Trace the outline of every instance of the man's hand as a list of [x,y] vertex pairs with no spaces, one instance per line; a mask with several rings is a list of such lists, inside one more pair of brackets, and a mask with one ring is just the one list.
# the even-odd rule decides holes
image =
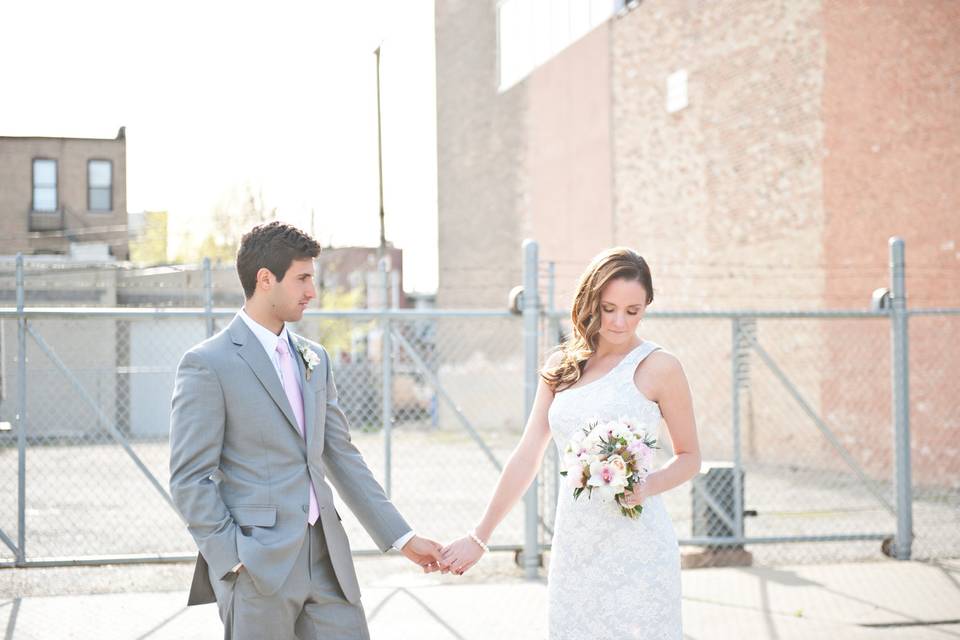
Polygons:
[[401,548],[401,553],[410,560],[423,568],[424,572],[428,573],[436,571],[440,569],[439,561],[442,548],[440,544],[432,540],[415,535]]

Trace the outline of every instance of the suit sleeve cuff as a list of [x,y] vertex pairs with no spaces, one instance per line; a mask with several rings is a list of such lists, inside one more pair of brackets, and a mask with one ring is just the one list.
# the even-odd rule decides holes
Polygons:
[[415,532],[412,530],[402,536],[394,542],[392,546],[399,551],[415,536]]

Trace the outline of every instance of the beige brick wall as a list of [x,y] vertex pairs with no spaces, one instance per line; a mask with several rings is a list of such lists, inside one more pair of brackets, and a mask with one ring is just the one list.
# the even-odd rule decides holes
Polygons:
[[[823,286],[819,239],[823,224],[820,103],[824,53],[818,3],[769,2],[702,6],[647,4],[592,31],[504,94],[496,94],[495,3],[437,3],[438,127],[440,211],[440,305],[451,306],[453,292],[471,289],[474,301],[501,305],[504,292],[519,281],[519,244],[525,236],[540,241],[542,261],[556,261],[558,302],[565,305],[583,268],[594,253],[615,243],[633,246],[649,257],[654,270],[660,308],[754,307],[819,307]],[[691,106],[677,114],[666,113],[664,91],[667,75],[681,67],[689,71]],[[759,283],[746,290],[743,281]]]
[[[0,254],[27,253],[66,253],[71,239],[78,242],[107,242],[118,259],[127,259],[126,158],[125,139],[23,138],[0,137]],[[58,204],[64,211],[65,232],[50,232],[42,234],[29,234],[28,223],[32,205],[32,162],[34,158],[56,159],[58,163]],[[91,159],[111,159],[113,167],[113,211],[106,213],[88,211],[87,162]]]
[[[500,94],[497,89],[496,2],[436,2],[438,133],[439,267],[438,307],[506,309],[509,289],[522,282],[522,239],[532,236],[540,241],[541,262],[555,261],[559,273],[579,273],[590,257],[613,242],[610,152],[609,29],[601,27],[543,66],[536,75]],[[440,324],[437,344],[447,365],[439,373],[450,396],[465,407],[484,406],[469,416],[480,428],[523,428],[522,348],[519,323],[464,321],[455,326]],[[457,425],[446,405],[441,406],[441,425]],[[558,303],[566,304],[570,290],[558,290]],[[496,393],[486,391],[492,383]]]
[[491,0],[475,2],[437,1],[435,11],[436,37],[438,143],[439,277],[437,302],[439,307],[505,308],[508,289],[520,282],[522,223],[527,197],[525,118],[528,103],[527,88],[521,84],[502,94],[497,94],[496,3]]
[[[610,27],[603,25],[546,63],[528,79],[501,93],[497,92],[496,2],[438,2],[436,6],[437,58],[439,227],[439,307],[505,307],[509,289],[522,281],[522,240],[531,236],[539,241],[541,262],[555,261],[559,273],[575,278],[593,255],[613,243],[613,222],[610,123]],[[558,297],[565,301],[572,292],[570,287],[558,290]]]
[[[745,3],[647,3],[612,22],[613,106],[612,124],[616,242],[636,248],[652,265],[656,297],[653,308],[674,310],[819,308],[823,291],[821,240],[823,228],[820,103],[824,53],[819,3],[770,1]],[[694,396],[705,458],[731,459],[731,321],[650,321],[643,333],[676,353],[685,366]],[[780,453],[790,458],[810,432],[796,417],[789,397],[755,359],[748,390],[740,395],[743,435],[748,460],[752,453],[766,460]],[[813,407],[820,407],[820,385],[806,384],[823,364],[827,351],[816,333],[797,323],[775,322],[758,325],[758,338],[799,385]],[[666,110],[667,77],[680,69],[687,71],[689,106],[672,114]]]
[[[646,3],[613,23],[613,133],[617,243],[633,246],[648,258],[655,275],[659,309],[818,307],[823,289],[819,268],[823,224],[820,109],[823,45],[818,3],[770,1],[746,3]],[[667,75],[684,68],[689,76],[689,107],[670,114],[665,108]]]
[[577,278],[593,256],[614,243],[613,191],[611,140],[611,89],[610,27],[605,23],[544,64],[525,83],[529,89],[530,107],[527,116],[527,133],[529,151],[525,170],[530,177],[529,223],[527,236],[539,241],[541,262],[554,262],[559,285],[556,292],[557,306],[569,306]]
[[[493,0],[469,1],[440,1],[435,4],[438,140],[439,276],[437,302],[439,308],[507,308],[507,292],[521,280],[521,242],[524,232],[523,214],[527,205],[525,117],[528,106],[527,88],[521,84],[502,94],[497,94],[498,72],[496,53],[496,4]],[[517,332],[503,330],[503,323],[464,320],[439,323],[437,331],[438,361],[445,363],[438,375],[448,395],[465,410],[474,426],[481,428],[512,426],[519,429],[522,419],[522,380],[519,375],[522,351]],[[488,403],[485,411],[470,410],[490,396],[485,387],[509,377],[499,403]],[[459,429],[459,423],[450,406],[440,403],[441,428]]]

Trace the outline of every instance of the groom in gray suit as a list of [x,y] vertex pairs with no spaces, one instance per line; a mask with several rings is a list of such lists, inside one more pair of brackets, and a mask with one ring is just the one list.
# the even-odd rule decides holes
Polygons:
[[170,443],[170,495],[200,549],[188,605],[217,601],[226,639],[337,639],[369,638],[349,543],[334,504],[329,481],[383,551],[393,547],[427,571],[438,570],[440,544],[416,535],[384,493],[351,440],[332,375],[328,354],[320,345],[292,333],[284,323],[299,321],[315,294],[313,260],[319,254],[320,246],[301,230],[279,222],[257,226],[243,237],[237,257],[237,270],[247,301],[226,329],[189,350],[179,363],[172,404]]

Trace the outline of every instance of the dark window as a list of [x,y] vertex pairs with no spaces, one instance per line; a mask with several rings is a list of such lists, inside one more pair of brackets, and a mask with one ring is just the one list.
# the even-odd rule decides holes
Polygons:
[[56,212],[58,203],[57,186],[57,161],[50,159],[34,159],[32,176],[33,182],[33,191],[32,210],[40,212]]
[[108,160],[88,160],[88,210],[98,212],[107,212],[112,211],[112,162]]

